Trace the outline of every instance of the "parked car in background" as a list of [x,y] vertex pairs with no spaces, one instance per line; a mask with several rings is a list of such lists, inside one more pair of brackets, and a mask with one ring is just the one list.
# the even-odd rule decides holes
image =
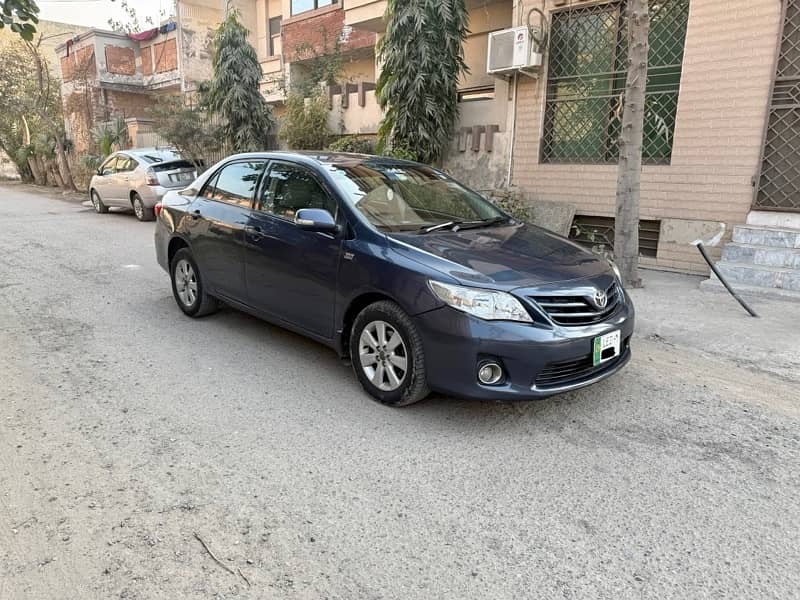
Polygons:
[[563,237],[514,220],[485,199],[434,168],[416,163],[366,155],[281,153],[238,154],[220,162],[180,192],[170,192],[156,208],[155,244],[158,263],[171,275],[173,295],[182,312],[195,318],[213,312],[220,301],[325,343],[350,360],[363,388],[381,403],[398,407],[422,400],[431,390],[462,397],[498,400],[536,399],[589,385],[612,375],[629,361],[635,311],[613,264]]
[[197,177],[197,167],[173,150],[162,148],[143,148],[117,152],[109,156],[102,164],[91,180],[89,190],[91,200],[96,212],[107,213],[109,207],[120,207],[132,209],[139,221],[150,221],[154,219],[154,207],[168,190],[183,188]]

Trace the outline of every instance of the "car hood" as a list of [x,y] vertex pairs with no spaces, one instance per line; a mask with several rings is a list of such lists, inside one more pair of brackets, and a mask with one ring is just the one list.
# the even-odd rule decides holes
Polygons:
[[437,231],[422,235],[414,233],[388,233],[387,237],[395,251],[448,275],[465,285],[489,287],[493,289],[508,290],[592,277],[608,272],[610,268],[606,261],[567,239],[535,226],[515,224],[460,231]]

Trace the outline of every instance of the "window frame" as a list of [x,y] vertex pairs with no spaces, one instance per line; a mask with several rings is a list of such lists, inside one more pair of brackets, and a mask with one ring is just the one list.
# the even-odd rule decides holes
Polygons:
[[261,176],[252,205],[252,209],[255,213],[287,223],[297,226],[294,220],[272,212],[260,209],[260,200],[264,192],[264,187],[270,179],[270,173],[275,166],[285,165],[307,172],[332,202],[335,206],[335,211],[332,215],[336,223],[340,225],[340,217],[343,213],[339,199],[337,194],[333,193],[330,187],[318,173],[312,168],[306,165],[283,159],[270,160],[267,166]]
[[[253,210],[255,204],[255,200],[261,187],[264,178],[271,161],[267,158],[251,158],[249,159],[237,159],[226,163],[220,166],[204,183],[196,197],[208,201],[215,202],[231,206]],[[246,205],[217,198],[212,198],[205,195],[208,188],[213,185],[215,186],[223,170],[233,165],[253,162],[255,161],[263,161],[264,167],[260,173],[255,187],[248,204]]]
[[310,13],[318,10],[327,8],[331,6],[339,5],[339,0],[333,0],[328,4],[323,4],[321,7],[319,3],[321,0],[311,0],[313,3],[313,8],[306,9],[299,12],[294,11],[294,0],[290,0],[290,16],[293,17],[299,15]]
[[[282,25],[282,15],[277,15],[277,16],[268,18],[267,23],[267,36],[268,34],[267,45],[268,57],[275,57],[280,55],[275,53],[275,39],[281,37]],[[278,20],[278,29],[277,33],[272,33],[272,23]]]

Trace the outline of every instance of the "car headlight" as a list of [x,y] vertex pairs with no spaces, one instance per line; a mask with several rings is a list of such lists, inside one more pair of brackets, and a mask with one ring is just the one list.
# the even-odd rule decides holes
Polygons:
[[608,262],[614,273],[620,283],[622,282],[622,278],[621,273],[618,267],[615,263],[614,261],[609,260]]
[[533,320],[522,304],[513,296],[504,292],[466,287],[442,283],[437,281],[430,281],[429,284],[435,295],[448,305],[456,309],[485,320],[500,320],[526,322],[533,322]]

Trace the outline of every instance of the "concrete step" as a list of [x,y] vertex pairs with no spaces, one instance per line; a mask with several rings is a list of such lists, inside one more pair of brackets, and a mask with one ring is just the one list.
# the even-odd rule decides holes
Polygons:
[[800,269],[800,248],[790,248],[730,242],[723,249],[722,262],[739,263]]
[[731,283],[735,282],[758,287],[782,289],[796,291],[800,291],[800,269],[760,265],[755,265],[751,263],[721,261],[716,265],[724,277]]
[[[796,291],[776,288],[768,288],[749,285],[737,282],[728,281],[738,294],[745,296],[754,296],[781,299],[796,302],[800,307],[800,291]],[[721,282],[712,274],[711,278],[703,281],[700,284],[701,289],[708,291],[728,293]]]
[[780,228],[752,225],[739,225],[734,227],[732,237],[733,242],[737,243],[780,248],[800,248],[800,230],[784,228]]

